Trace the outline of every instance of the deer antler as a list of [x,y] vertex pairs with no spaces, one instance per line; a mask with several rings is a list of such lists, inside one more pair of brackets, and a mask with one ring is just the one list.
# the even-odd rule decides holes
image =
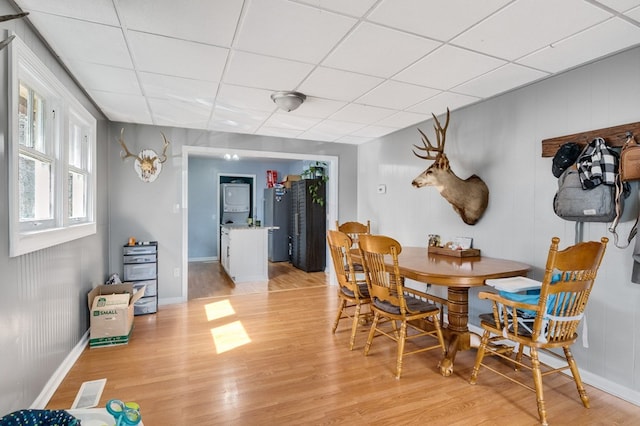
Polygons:
[[163,132],[161,132],[164,142],[162,154],[158,156],[160,163],[164,163],[167,159],[166,152],[169,145],[170,144]]
[[414,155],[422,159],[431,160],[435,160],[437,156],[444,153],[444,149],[446,133],[449,124],[450,114],[449,108],[447,108],[447,113],[445,125],[443,128],[435,115],[431,113],[435,123],[434,125],[437,141],[437,146],[433,146],[426,135],[419,128],[418,130],[422,136],[422,140],[424,147],[421,147],[414,144],[417,149],[428,152],[428,154],[423,156],[413,151]]
[[125,158],[132,157],[139,158],[139,156],[131,153],[126,146],[126,145],[123,138],[124,128],[122,128],[121,133],[119,140],[119,142],[124,150],[124,153],[121,151],[120,155],[122,160],[127,159]]

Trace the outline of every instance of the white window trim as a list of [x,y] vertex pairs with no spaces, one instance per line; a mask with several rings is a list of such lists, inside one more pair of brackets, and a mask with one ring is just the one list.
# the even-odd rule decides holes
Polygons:
[[[9,80],[8,84],[9,100],[9,156],[8,161],[9,181],[9,212],[10,256],[14,257],[95,234],[96,230],[96,193],[97,189],[96,162],[96,120],[58,80],[54,75],[17,36],[9,46]],[[59,112],[61,114],[58,128],[60,132],[58,136],[61,141],[58,154],[61,167],[56,168],[54,191],[56,224],[54,228],[21,233],[19,216],[18,163],[19,148],[18,143],[18,82],[21,74],[19,63],[27,67],[29,72],[34,72],[48,87],[61,95],[62,107]],[[67,185],[63,184],[68,173],[67,138],[69,113],[87,123],[89,131],[89,155],[90,161],[87,188],[87,220],[80,223],[67,219]]]

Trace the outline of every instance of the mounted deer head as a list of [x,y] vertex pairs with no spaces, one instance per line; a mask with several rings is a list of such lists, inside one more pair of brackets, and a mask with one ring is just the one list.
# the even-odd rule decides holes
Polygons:
[[417,188],[425,186],[434,186],[439,192],[452,206],[466,224],[473,225],[481,218],[488,205],[489,189],[479,176],[473,175],[465,180],[461,179],[454,174],[450,168],[449,161],[444,152],[446,132],[449,124],[450,112],[447,108],[446,122],[443,128],[434,114],[432,114],[435,123],[434,127],[436,134],[437,142],[436,147],[431,143],[426,135],[419,129],[424,147],[413,145],[418,149],[426,152],[426,155],[421,155],[413,151],[417,157],[427,160],[434,160],[434,163],[412,181],[412,185]]
[[123,161],[129,157],[135,157],[134,168],[140,179],[145,182],[153,182],[158,176],[162,169],[162,165],[167,159],[166,153],[169,143],[164,134],[161,132],[164,142],[162,154],[158,156],[155,151],[148,149],[142,150],[137,156],[131,153],[126,146],[123,138],[124,128],[122,128],[119,142],[125,152],[121,151],[120,155]]

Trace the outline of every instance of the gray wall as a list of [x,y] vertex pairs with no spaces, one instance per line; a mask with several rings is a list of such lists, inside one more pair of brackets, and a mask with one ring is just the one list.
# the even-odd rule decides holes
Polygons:
[[[208,131],[160,127],[122,123],[110,123],[109,164],[110,169],[109,196],[110,236],[110,271],[122,272],[121,252],[123,246],[131,235],[140,240],[158,240],[159,300],[161,304],[180,302],[185,300],[183,261],[183,242],[183,217],[188,214],[189,194],[182,194],[182,180],[188,177],[183,160],[183,147],[196,148],[204,150],[211,148],[226,148],[231,150],[269,151],[305,155],[321,155],[339,157],[338,212],[339,220],[350,220],[356,216],[356,178],[357,146],[340,144]],[[162,146],[161,130],[172,144],[167,153],[169,159],[164,163],[161,175],[152,183],[143,183],[134,173],[132,159],[121,161],[119,157],[121,148],[116,140],[124,127],[124,137],[130,151],[136,153],[143,149],[149,148],[158,151]]]
[[[417,127],[432,136],[432,122],[426,122],[361,146],[359,150],[358,215],[361,220],[371,219],[373,231],[393,236],[406,246],[426,246],[428,234],[474,237],[474,247],[481,249],[483,255],[522,261],[534,266],[532,277],[540,279],[552,236],[560,236],[562,246],[574,243],[574,224],[560,219],[554,215],[551,204],[558,184],[551,172],[551,158],[541,158],[541,140],[548,138],[638,121],[640,113],[640,49],[637,48],[505,95],[452,112],[445,148],[453,170],[462,179],[476,172],[490,188],[489,206],[483,218],[474,226],[466,226],[434,188],[413,188],[410,181],[431,163],[417,158],[412,153],[412,143],[421,144]],[[587,311],[589,348],[576,344],[573,351],[581,367],[592,380],[613,388],[622,387],[624,396],[640,404],[640,285],[630,282],[633,246],[626,249],[617,248],[610,241]],[[638,183],[635,182],[619,232],[626,238],[637,213]],[[601,236],[611,236],[605,223],[586,223],[584,231],[584,239],[599,240]],[[475,298],[473,293],[471,321],[478,323],[476,314],[486,309]],[[376,194],[376,185],[387,184],[387,194]]]
[[218,174],[238,174],[257,175],[254,190],[256,195],[255,216],[256,220],[263,220],[264,216],[264,190],[267,186],[266,177],[267,170],[276,170],[278,174],[278,180],[282,180],[286,174],[299,174],[303,167],[303,160],[291,161],[248,160],[230,161],[213,157],[190,156],[188,170],[189,181],[188,208],[189,233],[188,240],[188,256],[190,261],[203,260],[209,260],[218,257],[218,226],[220,219],[217,204],[219,195]]
[[[14,258],[9,258],[9,221],[8,208],[0,208],[0,264],[2,296],[0,300],[0,417],[9,412],[30,407],[40,394],[47,382],[88,329],[87,291],[105,281],[108,250],[107,183],[107,126],[104,119],[76,86],[23,21],[9,21],[1,27],[11,29],[26,43],[60,80],[98,120],[97,135],[97,175],[98,181],[97,218],[97,234],[84,238]],[[0,105],[0,161],[2,165],[0,177],[0,198],[6,207],[8,199],[8,145],[11,141],[7,133],[9,116],[7,108],[8,91],[7,80],[7,49],[0,53],[0,91],[4,100]],[[13,14],[15,10],[2,1],[0,5],[0,14]]]

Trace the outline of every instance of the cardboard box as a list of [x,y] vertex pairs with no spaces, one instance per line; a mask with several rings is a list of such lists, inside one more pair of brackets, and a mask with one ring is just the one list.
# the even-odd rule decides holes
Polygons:
[[90,347],[100,347],[127,344],[133,328],[134,303],[144,295],[144,287],[134,293],[133,284],[129,283],[101,285],[88,292],[88,304],[90,312]]
[[299,175],[286,175],[282,183],[283,184],[285,188],[291,188],[291,182],[301,180],[301,176]]

